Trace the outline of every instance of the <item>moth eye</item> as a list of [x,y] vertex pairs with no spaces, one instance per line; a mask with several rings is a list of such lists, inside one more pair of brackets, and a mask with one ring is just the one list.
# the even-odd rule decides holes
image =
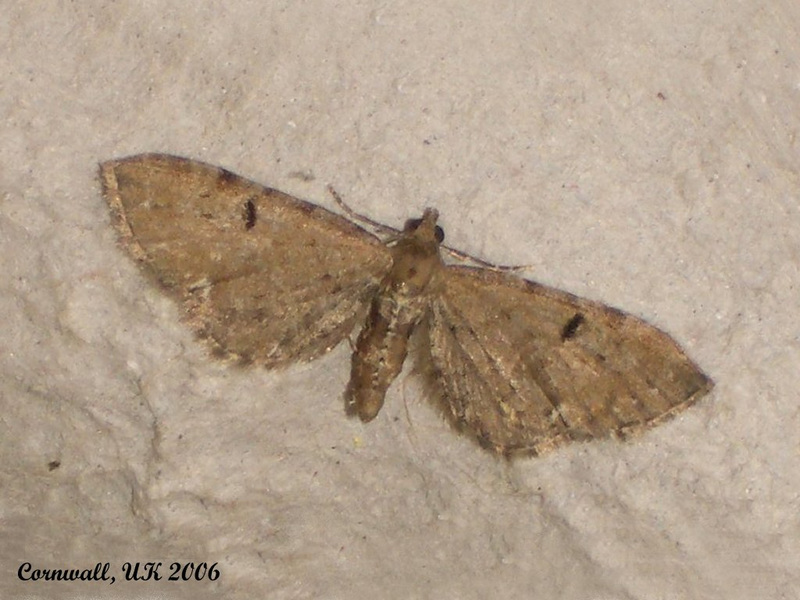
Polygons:
[[[418,219],[410,219],[405,222],[404,228],[404,232],[408,232],[407,233],[415,231],[420,225],[422,223],[422,219],[416,218]],[[438,224],[435,228],[435,238],[438,243],[442,243],[445,237],[444,231]]]

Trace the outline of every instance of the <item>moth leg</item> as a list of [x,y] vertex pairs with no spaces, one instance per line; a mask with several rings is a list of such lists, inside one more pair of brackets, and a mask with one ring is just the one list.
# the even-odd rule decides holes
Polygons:
[[376,231],[381,232],[382,234],[396,237],[402,233],[401,231],[373,220],[355,211],[346,203],[338,192],[334,189],[332,185],[328,185],[327,189],[336,203],[351,219],[368,225]]
[[408,425],[407,437],[411,445],[415,451],[419,451],[417,434],[416,433],[413,420],[410,413],[407,390],[408,380],[408,374],[400,380],[400,393],[403,400],[403,404],[405,413],[406,421]]

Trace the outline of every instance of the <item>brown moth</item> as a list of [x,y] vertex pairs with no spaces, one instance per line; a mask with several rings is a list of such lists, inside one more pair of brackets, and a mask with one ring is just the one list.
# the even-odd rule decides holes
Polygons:
[[271,368],[316,358],[340,343],[360,323],[364,323],[356,345],[346,395],[347,410],[368,422],[380,412],[388,388],[403,366],[412,332],[418,328],[436,387],[449,420],[489,449],[505,455],[524,453],[540,454],[568,441],[624,436],[657,424],[694,403],[714,386],[668,335],[635,317],[609,307],[492,269],[444,264],[440,252],[442,236],[436,209],[426,209],[421,219],[412,220],[387,243],[340,215],[238,176],[226,170],[188,159],[158,154],[147,154],[102,163],[100,171],[104,191],[124,246],[171,296],[183,305],[188,323],[219,355]]

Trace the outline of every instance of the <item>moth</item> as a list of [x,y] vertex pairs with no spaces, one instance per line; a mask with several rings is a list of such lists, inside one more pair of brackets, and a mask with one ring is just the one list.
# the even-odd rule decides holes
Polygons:
[[442,257],[443,231],[437,226],[438,211],[428,208],[385,242],[350,219],[202,162],[160,154],[146,154],[101,163],[99,176],[123,246],[170,296],[182,304],[188,324],[221,357],[271,368],[314,359],[334,348],[362,323],[355,347],[345,399],[347,412],[367,423],[379,414],[389,386],[401,371],[414,330],[421,336],[419,360],[427,364],[437,399],[451,423],[489,449],[503,455],[540,454],[567,442],[612,437],[622,438],[650,427],[687,408],[710,391],[714,384],[666,333],[629,314],[498,270],[472,265],[446,264]]

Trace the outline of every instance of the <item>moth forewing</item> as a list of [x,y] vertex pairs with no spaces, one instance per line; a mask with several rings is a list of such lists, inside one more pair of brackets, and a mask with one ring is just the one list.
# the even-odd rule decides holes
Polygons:
[[713,384],[667,334],[639,319],[615,309],[555,289],[490,270],[465,267],[447,267],[442,294],[433,311],[430,332],[431,357],[440,376],[443,395],[457,424],[500,453],[524,451],[540,453],[565,441],[620,436],[655,423],[696,401],[710,390]]
[[324,209],[247,180],[218,167],[167,155],[149,154],[103,163],[100,168],[105,192],[124,246],[154,277],[157,282],[184,305],[188,323],[220,353],[225,356],[270,367],[315,358],[342,341],[363,318],[368,305],[391,263],[390,252],[377,238],[350,221]]

